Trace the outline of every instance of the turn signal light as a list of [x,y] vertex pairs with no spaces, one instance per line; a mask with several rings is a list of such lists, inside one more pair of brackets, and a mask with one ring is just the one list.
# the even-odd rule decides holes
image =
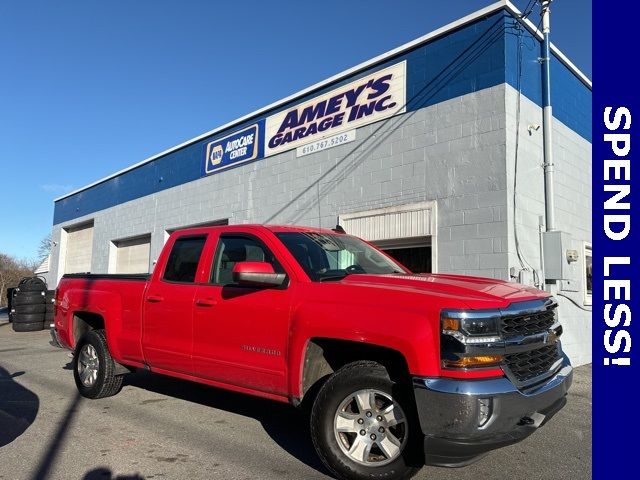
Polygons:
[[456,360],[444,360],[443,362],[445,367],[452,368],[463,368],[478,367],[489,366],[497,364],[502,361],[502,355],[483,355],[479,356],[475,356],[463,357]]
[[442,321],[442,327],[444,331],[458,331],[459,329],[459,320],[455,318],[444,317]]

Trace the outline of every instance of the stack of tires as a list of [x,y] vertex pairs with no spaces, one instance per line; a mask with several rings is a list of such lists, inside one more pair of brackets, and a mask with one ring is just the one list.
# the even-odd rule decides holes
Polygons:
[[14,291],[14,295],[12,301],[12,320],[13,330],[17,332],[27,332],[43,330],[45,326],[45,318],[47,310],[46,298],[47,296],[47,286],[45,281],[38,277],[30,277],[22,280]]

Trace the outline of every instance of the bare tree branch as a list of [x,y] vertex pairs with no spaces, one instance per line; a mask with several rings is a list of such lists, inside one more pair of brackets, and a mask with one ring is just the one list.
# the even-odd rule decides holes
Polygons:
[[0,307],[4,307],[7,303],[6,292],[8,288],[16,287],[22,278],[32,276],[35,268],[34,261],[18,260],[11,256],[0,252]]
[[50,254],[52,247],[52,241],[51,232],[47,236],[42,239],[39,245],[37,252],[37,258],[39,259],[40,263],[44,261]]

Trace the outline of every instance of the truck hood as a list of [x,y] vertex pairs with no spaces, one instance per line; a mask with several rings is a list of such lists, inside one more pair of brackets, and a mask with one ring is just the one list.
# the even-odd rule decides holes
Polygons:
[[344,278],[341,282],[347,284],[408,291],[419,293],[451,297],[466,304],[470,308],[474,309],[485,308],[504,308],[511,303],[546,298],[550,295],[546,292],[520,284],[487,278],[446,274],[393,274],[387,275],[355,274]]

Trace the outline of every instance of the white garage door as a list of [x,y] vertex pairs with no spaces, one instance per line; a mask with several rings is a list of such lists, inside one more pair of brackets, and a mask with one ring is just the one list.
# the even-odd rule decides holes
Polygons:
[[416,203],[340,215],[339,220],[342,227],[350,234],[360,237],[373,243],[415,273],[428,273],[436,271],[436,244],[435,240],[436,226],[436,202],[421,202]]
[[116,249],[115,273],[127,274],[132,273],[149,273],[151,235],[141,237],[127,240],[114,242]]
[[66,249],[64,273],[79,273],[90,272],[91,268],[93,237],[93,223],[66,229],[67,238],[66,239]]
[[416,237],[435,236],[435,202],[420,202],[422,203],[411,204],[340,215],[339,220],[344,229],[349,233],[369,241],[380,241]]

